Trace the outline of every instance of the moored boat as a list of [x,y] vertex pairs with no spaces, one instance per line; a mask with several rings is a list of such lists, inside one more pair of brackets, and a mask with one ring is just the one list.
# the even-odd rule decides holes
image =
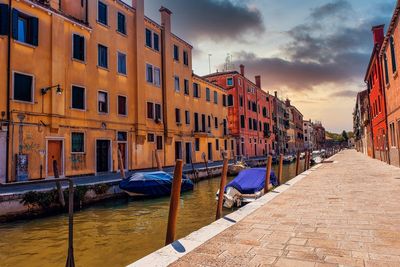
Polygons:
[[243,161],[239,161],[233,164],[228,166],[228,175],[232,176],[235,175],[236,175],[241,171],[245,169],[249,168],[245,162]]
[[[119,185],[120,189],[133,196],[156,197],[167,196],[171,194],[171,192],[173,177],[171,174],[164,172],[158,171],[156,172],[141,172],[135,173],[129,177],[121,181]],[[194,186],[192,181],[184,176],[182,178],[181,192],[192,191]]]
[[[264,191],[266,171],[265,168],[254,168],[250,169],[246,169],[240,172],[238,176],[233,180],[225,187],[224,198],[224,206],[227,208],[231,208],[235,206],[239,207],[247,203],[254,201],[264,195]],[[277,178],[274,172],[271,170],[270,180],[271,184],[275,186],[277,185]],[[217,192],[217,198],[219,193]]]
[[285,155],[283,159],[283,163],[288,164],[289,164],[295,161],[295,157],[292,155]]

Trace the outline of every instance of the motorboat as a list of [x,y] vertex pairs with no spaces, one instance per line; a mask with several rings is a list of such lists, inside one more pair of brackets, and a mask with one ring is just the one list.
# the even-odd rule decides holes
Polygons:
[[[120,189],[132,196],[154,197],[169,196],[171,192],[173,177],[171,174],[161,171],[155,172],[139,172],[135,173],[129,177],[121,181],[119,185]],[[185,176],[182,176],[181,192],[185,192],[193,190],[194,186],[193,182]]]
[[321,152],[322,151],[313,151],[312,154],[311,163],[314,164],[318,164],[322,163],[323,159]]
[[228,175],[232,176],[235,175],[236,175],[241,171],[245,169],[249,168],[247,164],[243,161],[239,161],[235,163],[228,166]]
[[289,164],[295,161],[296,157],[292,155],[285,155],[283,158],[283,163],[288,164]]
[[[266,168],[253,168],[251,169],[246,169],[240,172],[238,176],[233,180],[225,187],[224,198],[224,207],[229,208],[235,207],[239,207],[247,203],[252,202],[264,195],[265,178],[266,174]],[[270,181],[273,186],[277,186],[277,178],[274,172],[271,170]],[[217,193],[217,198],[218,200],[219,191]]]

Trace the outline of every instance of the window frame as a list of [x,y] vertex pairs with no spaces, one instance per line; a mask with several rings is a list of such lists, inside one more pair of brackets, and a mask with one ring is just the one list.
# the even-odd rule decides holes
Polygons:
[[184,94],[185,96],[189,96],[190,94],[190,84],[188,79],[184,79]]
[[174,75],[174,89],[175,93],[180,93],[181,90],[180,85],[180,77],[178,75]]
[[185,123],[186,125],[190,125],[191,123],[190,111],[189,110],[185,110]]
[[[145,46],[149,48],[153,49],[153,31],[150,29],[146,27],[145,28]],[[148,41],[147,38],[147,32],[150,32],[150,45],[146,42]]]
[[[127,76],[127,54],[120,51],[117,51],[117,72],[118,74],[123,76]],[[126,73],[120,72],[119,65],[120,61],[119,63],[120,58],[118,57],[121,55],[123,55],[125,59],[125,72]]]
[[[146,138],[148,143],[155,143],[156,141],[156,135],[154,133],[150,132],[148,132]],[[150,137],[152,134],[153,138],[153,141],[150,141],[149,135]]]
[[[234,86],[234,79],[231,75],[231,77],[227,77],[226,80],[226,86]],[[232,82],[232,84],[229,84],[229,80],[233,81]]]
[[[81,155],[86,154],[86,133],[82,131],[71,131],[70,136],[71,140],[70,144],[71,154],[77,155]],[[82,134],[83,136],[83,151],[79,152],[74,152],[73,149],[73,134]]]
[[[117,97],[117,115],[123,117],[127,117],[128,115],[128,97],[126,95],[118,94]],[[121,97],[125,98],[125,114],[120,114],[119,111],[119,98]]]
[[[101,25],[108,27],[109,27],[108,22],[110,21],[108,20],[109,12],[108,5],[102,1],[98,0],[97,7],[97,17],[96,22],[100,24]],[[99,16],[100,14],[99,10],[100,4],[104,5],[106,8],[106,16],[105,21],[106,19],[105,23],[101,21],[100,20]]]
[[184,66],[190,67],[189,66],[189,52],[187,50],[183,49],[183,62]]
[[[147,62],[145,67],[146,71],[146,81],[149,85],[150,84],[154,85],[154,66],[152,64],[148,63]],[[149,78],[148,76],[149,72],[148,71],[148,67],[152,67],[151,68],[152,81],[149,81],[148,78]]]
[[[108,70],[109,68],[109,48],[106,46],[102,44],[98,43],[97,48],[97,54],[98,58],[97,67],[103,69]],[[100,46],[104,48],[106,48],[106,65],[108,66],[104,67],[106,66],[101,66],[100,63]]]
[[[155,141],[156,139],[156,150],[159,151],[164,150],[164,140],[163,136],[159,135],[157,135]],[[159,146],[159,140],[161,140],[161,149]]]
[[179,46],[175,44],[173,44],[173,60],[177,62],[181,61],[180,60],[179,51]]
[[[87,111],[87,100],[86,87],[74,84],[71,84],[71,95],[70,100],[71,98],[71,104],[70,109],[72,110],[79,111],[83,111],[83,112]],[[83,105],[84,103],[84,109],[80,109],[76,108],[73,107],[73,88],[75,87],[82,88],[84,91],[84,100]]]
[[[86,39],[85,36],[77,33],[72,33],[72,60],[83,63],[86,63],[87,56],[86,45],[87,47],[86,43]],[[83,52],[84,60],[78,59],[74,57],[74,51],[75,53],[74,44],[74,37],[75,35],[81,37],[83,37],[84,43],[84,50]]]
[[[103,115],[108,115],[110,111],[110,107],[109,94],[107,91],[103,90],[98,90],[97,97],[97,108],[98,114]],[[99,99],[100,93],[106,93],[107,97],[107,112],[103,112],[99,110]]]
[[[117,32],[125,36],[127,35],[127,28],[126,15],[120,11],[117,11]],[[124,23],[123,28],[124,31],[120,31],[119,24],[119,19],[120,15],[122,15],[124,19]]]
[[[35,104],[35,75],[13,70],[12,73],[12,101],[20,103],[29,104]],[[31,93],[31,97],[32,101],[27,101],[15,99],[15,74],[18,74],[32,77]]]

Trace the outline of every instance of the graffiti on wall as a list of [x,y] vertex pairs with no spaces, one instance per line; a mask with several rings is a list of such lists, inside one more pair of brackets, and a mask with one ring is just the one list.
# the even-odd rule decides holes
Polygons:
[[72,154],[70,158],[71,165],[72,169],[76,171],[79,170],[84,170],[86,167],[86,155],[84,154]]

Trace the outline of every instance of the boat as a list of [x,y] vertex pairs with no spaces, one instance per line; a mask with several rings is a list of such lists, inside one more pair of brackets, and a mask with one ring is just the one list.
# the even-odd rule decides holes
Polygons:
[[[119,185],[120,189],[132,196],[154,197],[169,196],[171,192],[173,177],[171,174],[161,171],[155,172],[139,172],[135,173],[129,177],[121,181]],[[181,192],[185,192],[193,190],[194,186],[193,182],[184,175],[182,178]]]
[[231,176],[236,175],[241,171],[245,169],[249,168],[245,162],[243,161],[239,161],[233,164],[228,166],[228,175]]
[[292,155],[285,155],[283,159],[283,163],[288,164],[289,164],[295,161],[295,157]]
[[[246,169],[240,172],[238,176],[233,180],[225,187],[224,198],[224,207],[229,208],[242,206],[244,204],[252,202],[264,195],[265,178],[266,174],[266,168],[253,168],[251,169]],[[271,184],[275,186],[277,185],[277,178],[274,172],[271,170],[270,180]],[[219,191],[217,193],[217,198],[218,200]]]
[[321,153],[321,151],[314,151],[312,152],[312,156],[311,163],[314,164],[318,164],[322,163],[323,159]]

